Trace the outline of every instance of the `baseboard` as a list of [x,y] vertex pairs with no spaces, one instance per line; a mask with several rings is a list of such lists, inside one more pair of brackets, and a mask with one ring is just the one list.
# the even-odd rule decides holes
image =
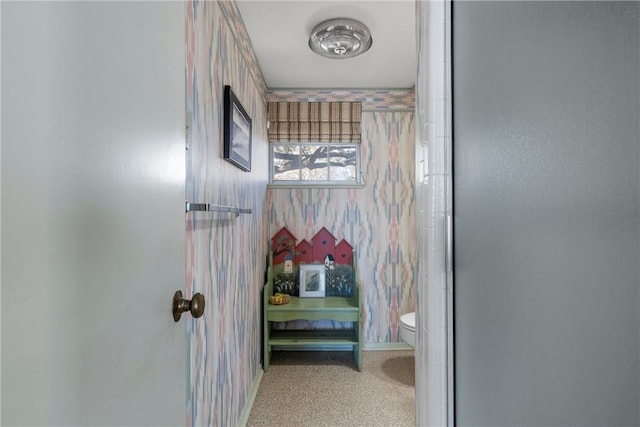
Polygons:
[[259,388],[264,372],[262,368],[261,368],[255,378],[251,389],[249,393],[247,401],[238,422],[238,427],[245,427],[247,423]]
[[404,350],[406,351],[413,350],[413,348],[407,344],[403,342],[398,342],[394,343],[363,343],[363,351],[379,351],[400,350]]
[[[271,348],[275,351],[352,351],[352,345],[338,345],[299,346],[274,346]],[[409,351],[414,349],[404,342],[383,343],[363,343],[362,351],[392,351],[390,350]]]

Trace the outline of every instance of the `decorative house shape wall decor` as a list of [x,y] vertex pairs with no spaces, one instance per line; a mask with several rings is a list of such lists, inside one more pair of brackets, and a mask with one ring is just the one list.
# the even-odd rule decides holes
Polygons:
[[314,258],[311,244],[306,240],[301,241],[296,247],[296,264],[309,264],[313,262]]
[[325,266],[326,288],[325,286],[326,296],[352,296],[354,286],[353,247],[343,239],[336,247],[336,238],[324,227],[309,241],[303,240],[296,245],[296,236],[283,226],[271,239],[271,249],[273,260],[273,292],[280,292],[295,296],[299,296],[299,266],[305,264],[316,264]]
[[275,265],[283,263],[287,259],[294,260],[295,256],[296,238],[289,230],[283,227],[274,235],[271,241],[272,248],[271,249],[273,253],[274,259],[273,261]]
[[324,227],[322,227],[321,230],[316,233],[312,240],[313,254],[313,259],[323,262],[325,257],[329,254],[335,258],[335,250],[336,238]]
[[351,245],[343,239],[338,244],[335,251],[336,255],[335,258],[335,262],[338,264],[348,265],[352,265],[353,259],[352,260],[353,253],[353,249]]

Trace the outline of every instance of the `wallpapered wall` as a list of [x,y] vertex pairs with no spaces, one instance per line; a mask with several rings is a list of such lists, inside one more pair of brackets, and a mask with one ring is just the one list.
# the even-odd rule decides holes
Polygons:
[[[200,320],[190,320],[187,327],[190,388],[187,392],[187,425],[236,425],[247,402],[249,393],[260,370],[261,290],[264,280],[267,233],[265,226],[265,197],[268,174],[266,131],[265,83],[252,51],[250,41],[234,2],[186,2],[186,71],[187,173],[186,200],[250,208],[251,214],[190,213],[186,215],[187,279],[187,296],[199,291],[206,297],[205,314]],[[236,95],[253,120],[253,159],[251,172],[244,172],[223,159],[223,90],[225,84],[231,85]]]
[[[186,215],[187,271],[187,297],[201,291],[207,299],[204,317],[187,324],[190,387],[187,391],[187,425],[234,425],[238,422],[260,369],[260,295],[263,284],[268,237],[285,225],[300,238],[310,238],[324,225],[339,239],[346,238],[356,248],[359,281],[363,286],[365,302],[365,342],[399,342],[398,323],[400,314],[414,309],[415,234],[414,201],[413,91],[279,91],[280,96],[302,100],[363,100],[363,169],[368,184],[365,189],[297,190],[267,190],[268,172],[268,146],[266,132],[266,86],[235,2],[186,2],[186,107],[187,173],[186,200],[250,208],[253,214],[234,215],[209,213],[190,213]],[[251,172],[244,172],[224,160],[222,148],[223,88],[229,84],[253,120],[253,159]],[[279,92],[272,92],[269,97],[277,97]]]
[[[267,93],[268,100],[313,101],[359,100],[363,102],[362,126],[363,130],[362,166],[367,187],[359,189],[269,189],[267,195],[270,237],[285,226],[299,239],[310,239],[323,225],[339,240],[343,238],[353,245],[356,252],[358,279],[364,295],[364,340],[367,344],[400,342],[399,329],[399,315],[415,310],[415,276],[417,257],[415,214],[415,190],[414,91],[372,90],[335,91],[317,90],[274,90]],[[306,323],[304,327],[324,327],[327,321],[314,324]],[[300,327],[300,321],[286,327]]]

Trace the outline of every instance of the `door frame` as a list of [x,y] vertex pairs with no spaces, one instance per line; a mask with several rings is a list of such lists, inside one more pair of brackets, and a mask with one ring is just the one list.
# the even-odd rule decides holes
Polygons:
[[418,38],[418,72],[416,88],[417,116],[416,143],[416,198],[419,239],[419,259],[417,275],[416,330],[416,425],[454,426],[453,313],[453,259],[452,153],[451,19],[452,0],[418,1],[416,5]]

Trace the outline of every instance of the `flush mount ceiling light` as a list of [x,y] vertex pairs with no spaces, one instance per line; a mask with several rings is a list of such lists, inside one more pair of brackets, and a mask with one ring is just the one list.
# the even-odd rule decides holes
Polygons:
[[335,59],[342,59],[354,57],[365,52],[371,47],[372,39],[370,32],[366,25],[356,20],[345,18],[338,18],[322,22],[315,27],[310,34],[309,43],[309,47],[316,53],[324,57]]

